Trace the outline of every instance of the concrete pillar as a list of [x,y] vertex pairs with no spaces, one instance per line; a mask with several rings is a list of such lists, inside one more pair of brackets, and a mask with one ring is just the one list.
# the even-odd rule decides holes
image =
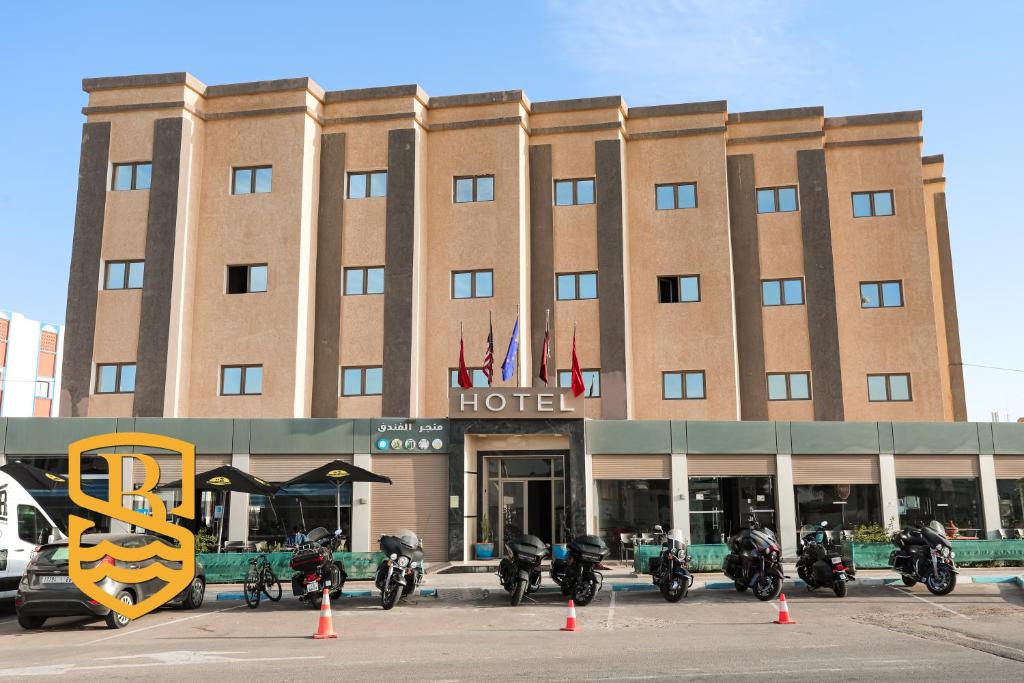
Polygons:
[[777,524],[780,540],[783,558],[796,558],[797,551],[796,505],[792,466],[792,455],[780,453],[776,455],[777,511],[778,515]]
[[[228,503],[230,512],[229,516],[226,540],[246,542],[248,538],[249,494],[237,492],[229,492]],[[250,456],[247,452],[243,454],[233,454],[231,464],[242,471],[249,472]]]
[[890,453],[883,453],[878,455],[879,459],[880,488],[882,511],[882,525],[891,532],[900,529],[898,495],[896,481],[894,454]]
[[[372,501],[371,494],[373,486],[367,482],[354,482],[352,493],[351,524],[351,536],[349,540],[349,549],[354,552],[371,552],[371,509]],[[370,454],[354,454],[353,459],[353,464],[358,467],[372,471],[372,459]]]
[[670,487],[671,495],[672,527],[681,530],[688,545],[690,542],[690,526],[688,484],[688,470],[686,453],[671,453],[671,474]]
[[[134,489],[133,478],[133,458],[121,458],[122,484],[122,492],[126,491],[130,491]],[[131,525],[126,522],[111,517],[110,526],[110,533],[131,533]],[[134,506],[136,499],[132,496],[122,496],[120,502],[122,506]]]
[[585,505],[586,513],[585,517],[586,529],[586,534],[596,534],[598,531],[598,512],[594,494],[595,484],[593,477],[593,458],[591,453],[587,452],[585,455]]
[[987,539],[998,538],[997,531],[1001,526],[1001,520],[994,462],[994,455],[990,453],[981,453],[979,457],[979,480],[981,492],[983,511],[983,523],[985,527]]

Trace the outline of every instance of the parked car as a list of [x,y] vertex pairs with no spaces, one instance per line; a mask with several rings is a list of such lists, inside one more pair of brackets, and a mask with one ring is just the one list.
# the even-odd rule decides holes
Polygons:
[[[15,604],[19,624],[26,629],[40,628],[49,617],[88,616],[104,618],[109,628],[118,629],[127,625],[131,620],[89,598],[68,577],[68,541],[62,540],[41,546],[29,563],[18,587]],[[158,591],[164,584],[162,580],[157,579],[129,585],[106,577],[99,585],[106,593],[125,603],[132,604],[142,601]],[[94,546],[104,541],[126,548],[140,547],[160,540],[157,536],[148,534],[107,533],[82,535],[81,542],[82,547]],[[177,605],[185,609],[197,609],[204,600],[206,581],[204,567],[197,561],[195,577],[187,588],[164,605]],[[155,559],[129,563],[108,556],[99,561],[126,568],[131,565],[142,565],[146,562],[163,561]],[[170,566],[181,565],[171,562]]]

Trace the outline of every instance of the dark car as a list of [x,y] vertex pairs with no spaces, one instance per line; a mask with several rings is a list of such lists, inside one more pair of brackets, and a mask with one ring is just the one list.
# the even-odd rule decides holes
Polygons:
[[[68,574],[68,542],[64,540],[41,546],[29,563],[18,587],[15,602],[19,625],[27,629],[40,628],[49,617],[91,616],[104,618],[109,628],[116,629],[125,627],[131,620],[92,600],[72,583]],[[135,584],[127,584],[106,578],[97,584],[108,594],[127,604],[134,604],[144,600],[159,590],[165,583],[159,578]],[[135,548],[162,541],[156,535],[123,533],[119,534],[85,534],[81,538],[81,547],[95,546],[104,540],[125,548]],[[202,604],[205,593],[205,573],[201,563],[197,562],[195,576],[189,586],[165,605],[179,605],[185,609],[196,609]],[[149,563],[159,561],[174,567],[181,564],[160,559],[151,559],[128,563],[108,556],[99,561],[126,568],[139,568]]]

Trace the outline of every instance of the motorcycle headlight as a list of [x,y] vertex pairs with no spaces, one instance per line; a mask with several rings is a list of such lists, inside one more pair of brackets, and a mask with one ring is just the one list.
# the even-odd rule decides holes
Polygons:
[[392,553],[389,558],[389,559],[393,561],[397,559],[398,557],[399,556],[395,553]]
[[418,566],[418,562],[416,561],[411,562],[411,568],[417,568]]
[[410,561],[408,557],[402,556],[398,558],[398,566],[403,568],[407,566],[408,566]]
[[773,561],[777,561],[779,558],[779,553],[775,551],[771,551],[769,554],[769,558]]
[[943,556],[946,557],[950,557],[951,555],[951,549],[948,547],[943,546],[942,551],[941,551]]

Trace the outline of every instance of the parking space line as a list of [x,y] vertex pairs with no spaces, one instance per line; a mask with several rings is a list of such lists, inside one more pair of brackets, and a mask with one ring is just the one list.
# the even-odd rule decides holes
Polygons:
[[611,630],[613,626],[614,614],[616,597],[616,593],[613,591],[610,598],[609,605],[608,615],[606,625],[606,630]]
[[213,611],[181,618],[176,620],[164,622],[122,632],[112,635],[103,637],[83,644],[84,645],[91,645],[128,635],[134,634],[153,629],[176,624],[186,621],[201,618],[209,615],[245,607],[246,605],[242,604]]
[[905,590],[896,586],[888,586],[892,589],[924,602],[935,607],[946,611],[966,619],[970,619],[970,617],[950,608],[917,595],[908,590]]

